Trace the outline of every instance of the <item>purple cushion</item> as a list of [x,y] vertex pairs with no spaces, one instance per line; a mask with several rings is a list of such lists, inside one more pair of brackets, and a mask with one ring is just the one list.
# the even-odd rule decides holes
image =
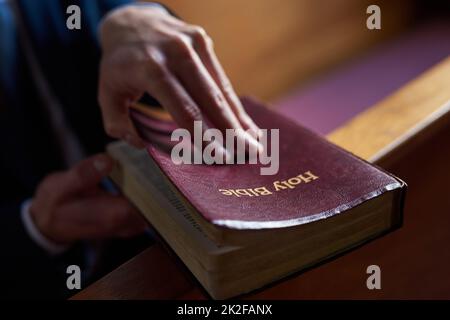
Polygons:
[[274,104],[280,112],[321,134],[327,134],[351,118],[393,92],[450,54],[450,22],[441,21],[426,24],[420,26],[392,42],[384,44],[369,54],[326,75],[304,87],[295,91]]

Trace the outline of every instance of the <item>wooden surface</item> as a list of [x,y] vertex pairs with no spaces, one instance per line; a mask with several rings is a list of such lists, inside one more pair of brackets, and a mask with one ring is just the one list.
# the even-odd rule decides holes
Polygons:
[[357,116],[347,123],[330,134],[329,139],[336,144],[367,160],[383,165],[389,165],[389,162],[394,162],[417,144],[447,124],[450,111],[450,57],[433,68],[392,95]]
[[[182,271],[183,267],[175,262],[175,257],[169,256],[166,248],[159,244],[153,245],[111,273],[102,278],[101,280],[91,285],[88,290],[82,291],[77,298],[125,299],[169,299],[176,298],[178,292],[185,292],[192,289],[193,283],[189,278],[187,271]],[[132,290],[123,290],[131,286]],[[158,290],[150,289],[148,288],[158,288]],[[95,292],[95,296],[90,295]]]
[[[276,284],[243,297],[260,299],[371,298],[425,298],[450,298],[450,250],[446,247],[450,240],[450,197],[448,185],[450,178],[450,131],[448,103],[450,99],[450,58],[437,66],[380,103],[331,134],[330,139],[364,158],[384,162],[387,169],[405,180],[409,186],[406,204],[404,226],[399,230],[332,261],[304,273],[295,275]],[[161,245],[154,245],[108,275],[76,295],[75,299],[145,298],[188,299],[200,299],[207,297],[183,267],[176,264],[174,258],[161,249]],[[382,272],[382,290],[368,290],[365,285],[367,265],[378,264]]]
[[273,100],[299,84],[326,69],[351,58],[372,47],[381,41],[394,36],[409,27],[414,17],[414,0],[379,0],[375,3],[381,7],[383,28],[378,31],[371,31],[365,27],[367,15],[366,7],[374,2],[370,0],[347,0],[343,1],[329,0],[266,0],[164,0],[163,2],[187,22],[203,26],[214,41],[216,51],[235,88],[243,95],[252,95],[266,101]]

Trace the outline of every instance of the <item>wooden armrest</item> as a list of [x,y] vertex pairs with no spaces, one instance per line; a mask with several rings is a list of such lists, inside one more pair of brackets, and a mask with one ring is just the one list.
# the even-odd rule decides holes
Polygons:
[[[401,231],[383,238],[339,259],[342,262],[333,262],[301,275],[294,276],[273,287],[261,291],[252,296],[258,298],[350,297],[404,297],[408,295],[417,298],[422,291],[422,287],[409,282],[411,278],[418,274],[426,278],[433,272],[438,274],[440,270],[447,270],[450,264],[450,255],[441,256],[438,243],[449,242],[446,230],[435,231],[441,225],[448,225],[449,216],[436,217],[437,221],[426,230],[432,234],[426,234],[421,238],[420,229],[428,220],[421,220],[419,213],[408,212],[410,221]],[[394,163],[401,155],[419,145],[420,141],[448,124],[450,109],[450,57],[392,95],[356,117],[329,135],[330,140],[361,157],[370,161],[385,165]],[[92,285],[75,295],[72,299],[153,298],[206,298],[205,294],[185,272],[183,267],[177,266],[174,258],[169,256],[159,244],[149,248]],[[365,287],[365,270],[362,264],[371,262],[380,264],[392,272],[386,277],[399,281],[399,288],[393,287],[386,290],[387,294],[369,292]],[[327,289],[317,290],[336,279],[334,285],[346,286],[338,277],[345,278],[350,272],[354,273],[360,287],[342,290],[342,294],[330,294]],[[432,259],[440,259],[440,267],[433,266],[429,267],[405,265],[403,271],[398,265],[420,253],[423,248],[423,260]],[[435,297],[450,297],[449,284],[441,281],[433,292]],[[428,180],[421,178],[421,182],[432,183],[434,179],[432,167],[427,174]],[[447,147],[441,155],[450,159],[448,139],[438,142],[447,141]],[[396,249],[395,254],[388,255],[386,248]],[[417,210],[426,210],[422,203]],[[410,292],[402,293],[402,287],[405,291],[407,285]],[[421,192],[420,188],[410,188],[417,192]],[[434,175],[443,175],[438,170]],[[412,200],[419,197],[411,196]],[[415,202],[411,207],[417,207]]]

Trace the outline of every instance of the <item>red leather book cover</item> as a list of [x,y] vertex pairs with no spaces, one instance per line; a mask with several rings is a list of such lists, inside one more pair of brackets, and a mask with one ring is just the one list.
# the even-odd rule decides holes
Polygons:
[[175,164],[170,157],[170,133],[177,127],[172,123],[163,123],[133,110],[132,114],[139,131],[147,142],[147,149],[150,155],[174,185],[205,219],[216,225],[234,229],[258,229],[288,227],[307,223],[339,214],[365,201],[388,191],[403,187],[404,183],[385,172],[329,142],[322,137],[270,110],[249,98],[243,98],[242,102],[246,110],[261,129],[279,129],[279,171],[274,175],[260,175],[260,168],[268,165],[256,164],[212,165],[200,164]]

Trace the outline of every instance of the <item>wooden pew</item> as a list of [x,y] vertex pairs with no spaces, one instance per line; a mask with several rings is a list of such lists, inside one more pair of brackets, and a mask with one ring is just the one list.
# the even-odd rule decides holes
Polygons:
[[[379,103],[354,118],[328,136],[331,141],[362,157],[382,166],[406,180],[409,186],[406,204],[404,226],[399,230],[336,259],[306,272],[292,276],[275,284],[242,297],[246,299],[343,299],[347,298],[358,299],[408,299],[450,298],[450,251],[447,247],[450,241],[450,57],[442,62]],[[76,294],[72,299],[205,299],[207,295],[177,258],[161,244],[152,246],[98,281]],[[382,290],[368,290],[366,286],[366,267],[373,264],[380,265],[382,274]]]

